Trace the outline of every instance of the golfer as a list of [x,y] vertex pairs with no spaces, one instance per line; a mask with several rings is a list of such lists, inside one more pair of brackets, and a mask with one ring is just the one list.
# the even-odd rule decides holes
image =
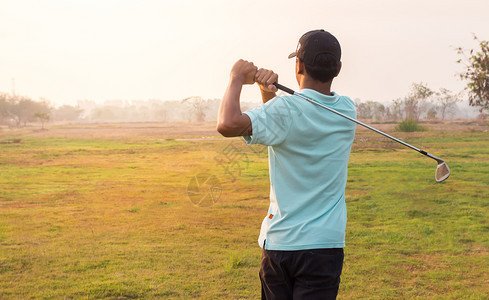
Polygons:
[[[258,241],[263,250],[260,272],[263,299],[335,299],[338,292],[344,256],[346,218],[345,189],[347,178],[347,166],[355,131],[355,123],[327,111],[297,96],[276,96],[277,88],[272,84],[278,81],[278,75],[269,70],[259,69],[250,62],[238,60],[231,69],[229,83],[219,109],[217,130],[226,137],[243,136],[248,144],[260,144],[269,146],[270,204],[268,212],[262,223],[260,235]],[[351,99],[331,91],[332,80],[339,74],[341,67],[341,49],[336,37],[323,30],[316,30],[305,33],[300,39],[296,50],[288,58],[296,57],[295,74],[302,94],[355,119],[356,117],[355,105]],[[239,101],[242,85],[256,83],[260,87],[263,104],[255,109],[241,113]]]

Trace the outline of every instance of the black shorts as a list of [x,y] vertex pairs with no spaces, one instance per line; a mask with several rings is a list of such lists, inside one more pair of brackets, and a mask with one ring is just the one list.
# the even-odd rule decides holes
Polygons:
[[260,277],[262,289],[262,299],[278,299],[282,300],[289,299],[336,299],[339,287],[343,263],[344,255],[342,248],[334,248],[330,249],[318,249],[291,251],[263,250],[260,271]]

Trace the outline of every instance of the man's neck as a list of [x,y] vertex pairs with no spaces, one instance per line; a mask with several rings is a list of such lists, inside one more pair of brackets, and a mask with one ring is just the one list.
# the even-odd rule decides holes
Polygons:
[[315,80],[310,79],[305,77],[303,77],[300,83],[300,89],[311,89],[325,95],[332,96],[331,89],[332,81],[327,82],[325,83]]

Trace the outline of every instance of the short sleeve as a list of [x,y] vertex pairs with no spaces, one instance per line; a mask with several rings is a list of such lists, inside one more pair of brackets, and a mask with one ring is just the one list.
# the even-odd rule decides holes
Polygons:
[[275,98],[256,108],[245,112],[250,118],[252,125],[252,135],[243,137],[248,144],[260,144],[268,146],[278,145],[284,141],[287,135],[293,120],[292,117],[292,107],[284,97],[275,97]]

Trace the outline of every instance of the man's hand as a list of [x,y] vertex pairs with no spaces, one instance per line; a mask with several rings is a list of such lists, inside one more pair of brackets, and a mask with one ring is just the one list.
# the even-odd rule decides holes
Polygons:
[[278,82],[278,75],[270,70],[263,69],[259,69],[256,73],[254,78],[255,82],[259,85],[262,97],[263,104],[272,99],[276,96],[275,92],[279,89],[272,83]]
[[239,59],[233,66],[231,70],[231,75],[230,73],[231,80],[236,80],[242,84],[254,84],[255,80],[255,75],[257,71],[257,67],[251,62],[249,62],[245,60]]
[[254,79],[255,81],[259,86],[262,91],[268,93],[274,93],[278,91],[277,87],[272,84],[278,81],[278,75],[272,71],[271,70],[261,69],[260,67],[256,73]]

